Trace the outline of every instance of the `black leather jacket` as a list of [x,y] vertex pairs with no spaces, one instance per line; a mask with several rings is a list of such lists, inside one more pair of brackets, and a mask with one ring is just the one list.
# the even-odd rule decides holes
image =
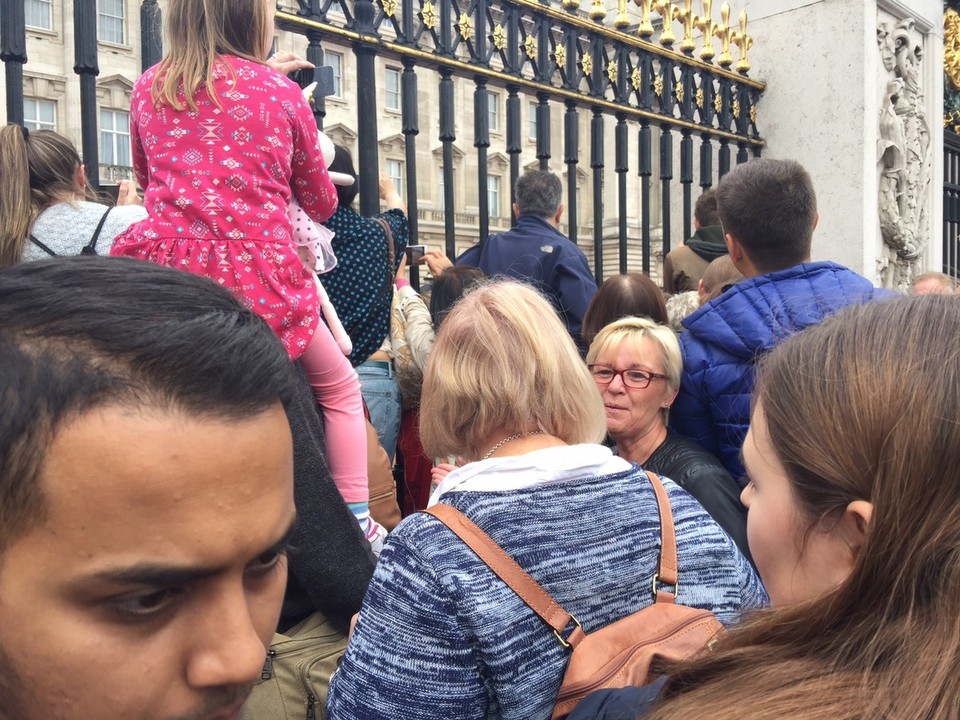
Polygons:
[[737,483],[715,457],[695,443],[668,431],[667,437],[643,465],[644,469],[671,479],[691,494],[730,536],[744,555],[752,562],[747,541],[746,525],[747,511],[739,500],[740,489]]

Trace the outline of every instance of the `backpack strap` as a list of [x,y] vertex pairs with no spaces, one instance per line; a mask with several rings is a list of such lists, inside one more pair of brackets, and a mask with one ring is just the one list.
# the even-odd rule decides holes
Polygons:
[[[552,629],[559,642],[566,647],[575,647],[585,636],[578,620],[560,605],[492,539],[462,512],[449,505],[436,504],[425,511],[440,520],[453,532]],[[677,550],[675,532],[670,502],[665,488],[657,475],[648,472],[647,475],[654,490],[659,512],[661,536],[661,549],[657,571],[652,581],[654,600],[659,603],[673,603],[677,594],[659,590],[658,583],[672,585],[676,591],[678,583]],[[571,621],[577,626],[565,639],[562,633]]]
[[97,255],[96,248],[97,242],[108,215],[113,208],[109,206],[103,214],[98,224],[90,241],[81,250],[81,255]]
[[57,257],[57,254],[49,247],[45,244],[40,241],[32,234],[29,234],[29,239],[32,243],[51,256]]

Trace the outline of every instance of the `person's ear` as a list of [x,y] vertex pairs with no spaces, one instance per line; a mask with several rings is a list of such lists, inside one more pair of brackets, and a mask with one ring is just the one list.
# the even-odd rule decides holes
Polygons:
[[81,189],[86,188],[87,182],[86,176],[85,167],[81,162],[75,171],[74,175],[74,179],[77,186]]
[[661,409],[670,409],[678,394],[679,388],[673,388],[668,385],[666,395],[661,403]]
[[706,289],[704,283],[702,279],[698,280],[698,286],[697,290],[699,299],[702,304],[707,295]]
[[514,218],[518,220],[520,217],[520,212],[519,205],[515,202],[511,204],[512,211],[514,216]]
[[844,511],[837,529],[841,532],[844,541],[850,549],[854,558],[858,556],[868,536],[873,510],[873,504],[865,500],[857,500],[848,504]]
[[557,210],[555,215],[554,220],[558,225],[560,221],[565,208],[563,204],[560,204]]

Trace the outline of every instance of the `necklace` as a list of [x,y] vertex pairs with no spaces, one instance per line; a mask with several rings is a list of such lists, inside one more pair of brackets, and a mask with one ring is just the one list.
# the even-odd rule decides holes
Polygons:
[[484,455],[480,459],[481,461],[490,458],[496,451],[509,442],[519,439],[526,436],[530,436],[542,433],[542,431],[538,429],[527,433],[517,433],[504,438],[498,442]]

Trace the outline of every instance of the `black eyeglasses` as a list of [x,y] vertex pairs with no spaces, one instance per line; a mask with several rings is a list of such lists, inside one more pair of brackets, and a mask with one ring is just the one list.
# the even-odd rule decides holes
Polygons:
[[626,387],[636,389],[646,389],[653,379],[667,380],[667,375],[633,369],[617,370],[609,366],[600,364],[591,364],[588,368],[593,378],[598,385],[609,385],[616,376],[620,376],[623,383]]

